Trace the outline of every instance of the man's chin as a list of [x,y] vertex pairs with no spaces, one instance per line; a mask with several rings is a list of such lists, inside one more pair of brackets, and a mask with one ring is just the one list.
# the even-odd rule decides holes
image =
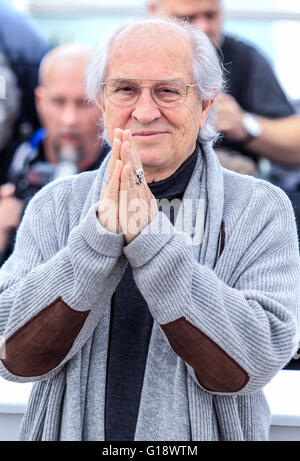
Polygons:
[[165,150],[154,148],[150,149],[140,148],[140,150],[137,146],[137,150],[141,161],[144,167],[158,167],[163,164],[163,160],[162,153]]
[[54,149],[56,154],[56,156],[59,161],[63,159],[69,159],[73,161],[79,162],[83,155],[82,145],[78,140],[78,139],[73,138],[72,140],[60,139],[60,142],[56,145]]

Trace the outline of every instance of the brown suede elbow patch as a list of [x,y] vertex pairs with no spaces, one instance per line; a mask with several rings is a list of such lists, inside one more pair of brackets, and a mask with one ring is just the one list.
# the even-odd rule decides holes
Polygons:
[[198,381],[201,386],[210,392],[229,393],[237,392],[244,388],[249,380],[248,374],[218,345],[200,330],[183,317],[167,324],[160,325],[166,336],[174,352],[193,368]]
[[13,334],[7,341],[5,345],[5,359],[1,360],[3,364],[9,372],[17,376],[24,377],[29,377],[40,376],[50,371],[59,365],[69,352],[83,325],[90,311],[79,312],[71,308],[60,298],[59,298],[44,309]]

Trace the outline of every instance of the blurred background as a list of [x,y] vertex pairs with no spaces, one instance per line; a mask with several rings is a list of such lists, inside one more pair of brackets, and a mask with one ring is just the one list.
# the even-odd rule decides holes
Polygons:
[[[291,100],[299,108],[300,94],[300,65],[299,54],[300,32],[300,0],[225,0],[226,16],[225,31],[235,34],[256,45],[269,59],[282,86]],[[129,19],[147,16],[145,0],[0,0],[10,5],[29,16],[44,36],[53,46],[74,41],[78,41],[94,45],[113,29]]]

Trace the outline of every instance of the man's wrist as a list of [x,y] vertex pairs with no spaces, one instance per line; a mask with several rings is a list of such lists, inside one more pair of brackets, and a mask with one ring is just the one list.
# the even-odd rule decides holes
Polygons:
[[257,117],[250,113],[246,112],[243,114],[242,121],[243,127],[246,133],[246,136],[240,142],[243,144],[247,144],[254,139],[258,138],[261,134],[262,132],[262,128],[260,123]]
[[79,232],[79,233],[93,250],[105,256],[118,258],[122,254],[122,250],[124,245],[124,235],[122,234],[112,233],[104,227],[101,224],[96,215],[96,204],[94,204],[83,220],[82,220],[77,228],[71,232]]

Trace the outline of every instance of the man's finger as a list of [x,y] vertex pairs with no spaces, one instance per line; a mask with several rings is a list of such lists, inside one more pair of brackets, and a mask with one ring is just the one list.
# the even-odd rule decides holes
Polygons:
[[130,187],[129,179],[130,167],[127,163],[126,165],[124,165],[122,170],[120,184],[120,191],[123,192],[128,192],[128,191]]
[[120,188],[120,182],[123,164],[121,160],[117,160],[111,177],[109,183],[107,190],[107,197],[111,199],[118,203],[119,192]]
[[129,182],[129,188],[131,191],[137,187],[136,178],[135,174],[132,169],[133,168],[130,168],[129,173],[128,184]]
[[120,150],[122,142],[123,134],[123,130],[117,127],[114,131],[114,137],[112,146],[112,150],[110,156],[107,175],[109,180],[112,175],[113,171],[115,167],[115,164],[118,159],[120,159]]
[[131,130],[127,129],[123,132],[123,142],[128,141],[130,142],[131,138]]
[[124,165],[131,165],[130,146],[130,144],[128,140],[124,141],[123,141],[121,148],[121,151],[120,156],[122,161]]
[[98,217],[102,225],[112,232],[117,233],[119,232],[119,199],[120,181],[123,165],[121,161],[117,160],[108,185],[98,205]]
[[109,180],[111,178],[115,167],[117,159],[118,160],[120,160],[120,151],[122,143],[120,139],[117,137],[115,137],[113,141],[112,149],[109,162],[107,175]]
[[128,130],[129,132],[128,136],[128,140],[130,144],[130,148],[131,162],[134,169],[135,170],[139,168],[142,168],[142,164],[136,148],[134,139],[130,130]]

